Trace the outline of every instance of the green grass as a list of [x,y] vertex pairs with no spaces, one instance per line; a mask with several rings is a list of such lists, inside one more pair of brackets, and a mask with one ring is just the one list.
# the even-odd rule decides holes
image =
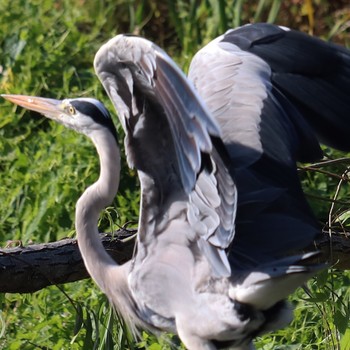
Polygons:
[[[345,1],[307,0],[299,2],[268,0],[253,1],[225,0],[130,1],[114,0],[97,1],[79,0],[44,1],[2,0],[0,4],[0,93],[13,93],[38,95],[56,98],[83,96],[94,96],[104,101],[109,109],[113,110],[93,72],[92,65],[94,55],[100,45],[118,33],[127,32],[139,33],[156,42],[174,57],[180,66],[186,70],[191,58],[198,48],[230,27],[253,21],[269,21],[291,26],[348,45],[350,39],[345,27],[350,15]],[[0,101],[0,243],[4,246],[8,240],[21,239],[24,243],[52,241],[74,235],[74,212],[75,202],[86,186],[94,181],[98,175],[98,161],[93,146],[86,138],[34,114]],[[148,348],[154,350],[170,348],[169,338],[159,340],[145,333],[140,343],[133,343],[128,333],[116,319],[103,296],[91,281],[82,281],[60,287],[51,287],[33,294],[0,294],[0,349],[129,349]],[[296,309],[296,318],[290,327],[257,339],[257,349],[337,349],[350,350],[349,312],[349,273],[332,271],[310,282],[311,297],[300,290],[290,298]],[[116,211],[110,210],[115,225],[138,218],[138,186],[135,173],[127,169],[124,159],[121,188],[114,204]],[[338,182],[320,174],[307,172],[301,176],[308,194],[333,198]],[[329,202],[312,199],[312,204],[318,217],[326,222],[330,207]],[[348,189],[343,185],[338,198],[348,200]],[[110,227],[109,215],[103,215],[102,230]],[[331,170],[339,174],[343,172],[347,166],[341,165]],[[120,142],[122,147],[122,132],[119,126]],[[174,344],[179,344],[177,338],[172,338]],[[331,153],[335,158],[341,154]],[[337,207],[336,211],[347,210]]]

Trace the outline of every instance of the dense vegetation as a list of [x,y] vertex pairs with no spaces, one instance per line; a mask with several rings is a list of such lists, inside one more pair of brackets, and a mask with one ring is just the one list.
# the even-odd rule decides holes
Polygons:
[[[14,93],[46,96],[56,98],[84,96],[94,96],[104,101],[109,109],[113,110],[93,72],[92,65],[94,54],[102,43],[118,33],[131,32],[143,35],[159,44],[186,70],[191,58],[198,48],[228,28],[249,22],[268,21],[286,25],[349,46],[350,8],[347,0],[258,0],[254,1],[230,0],[112,0],[97,1],[87,0],[1,0],[0,5],[0,93]],[[39,116],[0,101],[0,240],[2,247],[10,240],[20,240],[24,243],[53,241],[68,236],[74,236],[74,209],[76,200],[85,187],[96,179],[98,172],[98,163],[94,148],[87,139]],[[156,350],[170,347],[170,340],[177,344],[177,339],[169,337],[159,340],[145,333],[141,342],[136,343],[113,314],[104,297],[91,281],[82,282],[49,288],[31,295],[0,294],[0,349],[132,349],[147,348]],[[335,349],[350,350],[349,317],[350,313],[349,274],[333,269],[322,274],[310,282],[308,294],[301,289],[291,297],[296,318],[290,327],[256,340],[257,349]],[[345,226],[350,216],[346,205],[348,201],[347,166],[342,163],[327,169],[327,174],[316,172],[302,172],[302,179],[317,216],[325,223],[332,221],[335,213]],[[108,208],[101,219],[101,228],[108,231],[130,220],[138,220],[138,186],[134,173],[124,166],[121,187],[113,208]],[[324,149],[330,158],[342,156],[329,149]],[[340,201],[334,208],[330,202],[331,197]],[[341,183],[335,174],[345,174]]]

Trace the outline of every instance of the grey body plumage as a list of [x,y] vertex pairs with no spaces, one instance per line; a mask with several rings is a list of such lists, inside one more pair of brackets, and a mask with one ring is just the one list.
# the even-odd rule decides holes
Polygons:
[[[284,300],[294,290],[310,278],[321,266],[308,263],[315,254],[289,255],[310,245],[320,230],[304,198],[296,172],[296,161],[318,159],[321,155],[318,138],[342,149],[349,149],[348,141],[339,141],[313,122],[319,113],[326,126],[335,124],[335,130],[348,122],[344,113],[338,119],[319,110],[316,97],[310,92],[302,94],[286,83],[288,76],[312,86],[348,86],[348,76],[338,83],[336,77],[349,70],[349,51],[294,32],[290,32],[273,25],[260,24],[229,31],[198,52],[191,65],[188,80],[166,53],[152,43],[139,37],[119,35],[101,47],[96,55],[94,65],[97,74],[115,107],[126,135],[125,144],[128,164],[137,170],[141,186],[141,198],[137,252],[132,261],[120,266],[116,265],[104,250],[97,237],[97,223],[99,212],[112,201],[118,188],[120,164],[116,133],[106,110],[98,101],[69,99],[61,101],[11,95],[4,96],[13,102],[41,113],[87,135],[94,142],[100,158],[101,171],[99,180],[87,189],[77,203],[76,223],[79,245],[88,271],[116,308],[129,323],[156,332],[165,330],[177,333],[188,348],[193,350],[226,348],[251,349],[254,337],[287,324],[291,318],[291,311]],[[343,64],[324,76],[319,68],[311,80],[301,58],[291,65],[287,55],[282,55],[284,39],[293,47],[303,41]],[[312,59],[312,52],[306,51],[308,61]]]

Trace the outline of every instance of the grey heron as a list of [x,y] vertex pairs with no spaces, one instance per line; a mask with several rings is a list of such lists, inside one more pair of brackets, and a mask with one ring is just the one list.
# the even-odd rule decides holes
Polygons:
[[[299,255],[290,254],[310,245],[319,232],[319,228],[304,198],[296,172],[296,161],[320,158],[321,154],[317,137],[319,130],[307,117],[322,114],[322,107],[318,111],[317,91],[309,92],[315,99],[308,105],[302,105],[305,92],[298,97],[296,86],[276,83],[273,65],[259,50],[251,52],[249,43],[270,44],[272,52],[289,32],[297,37],[291,49],[302,39],[325,52],[339,64],[333,74],[319,78],[323,69],[310,83],[312,88],[328,83],[337,87],[339,75],[349,68],[349,53],[344,49],[272,25],[261,25],[230,31],[199,52],[193,60],[189,74],[199,93],[170,58],[156,45],[139,37],[118,35],[100,48],[95,57],[95,70],[114,105],[126,134],[125,143],[128,165],[137,169],[141,185],[140,219],[136,254],[130,262],[119,267],[106,253],[98,239],[97,221],[100,211],[111,202],[117,191],[119,181],[120,159],[116,131],[106,108],[98,101],[87,98],[58,100],[18,95],[2,95],[17,104],[40,113],[90,137],[100,157],[100,178],[83,193],[76,206],[76,228],[79,246],[88,271],[116,308],[130,324],[155,332],[164,331],[176,332],[189,350],[232,348],[244,350],[253,348],[252,340],[258,335],[286,325],[291,320],[291,311],[284,300],[295,289],[310,278],[321,266],[307,263],[314,253]],[[320,136],[337,147],[347,149],[348,145],[329,134],[321,127]],[[283,59],[284,47],[277,51],[277,64],[288,77],[291,73]],[[333,121],[338,111],[333,111],[327,121],[329,125],[346,126],[346,119],[341,117],[339,123]],[[300,73],[302,81],[307,80],[307,70]],[[303,62],[296,62],[295,69]]]

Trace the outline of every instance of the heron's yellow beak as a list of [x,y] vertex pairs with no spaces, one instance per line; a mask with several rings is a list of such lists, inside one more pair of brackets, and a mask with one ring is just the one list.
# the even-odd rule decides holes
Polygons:
[[57,120],[62,112],[62,101],[48,98],[37,97],[33,96],[21,95],[15,95],[3,94],[0,96],[11,102],[25,108],[42,114],[51,119],[55,119]]

